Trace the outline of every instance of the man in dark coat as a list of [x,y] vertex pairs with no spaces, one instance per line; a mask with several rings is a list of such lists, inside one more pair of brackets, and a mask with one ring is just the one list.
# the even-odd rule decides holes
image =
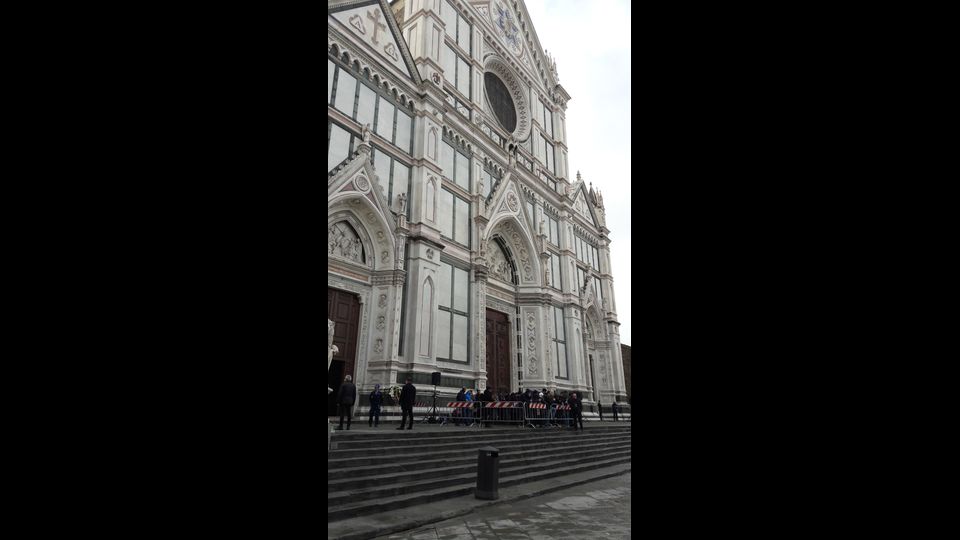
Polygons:
[[340,411],[340,416],[339,429],[342,430],[345,416],[347,420],[347,430],[350,430],[351,420],[351,410],[356,401],[357,395],[357,391],[355,386],[352,382],[352,377],[348,374],[338,390],[337,401]]
[[[461,425],[464,414],[463,413],[464,409],[460,408],[455,408],[451,413],[454,419],[454,423],[458,426]],[[465,401],[465,396],[466,388],[462,387],[458,393],[455,399],[458,403],[459,402]]]
[[577,429],[578,422],[581,430],[583,429],[582,412],[582,404],[579,396],[575,393],[571,393],[569,401],[571,408],[570,412],[574,430]]
[[412,383],[412,379],[408,377],[401,391],[400,399],[400,403],[402,414],[401,424],[398,429],[403,430],[406,422],[406,419],[409,415],[409,426],[407,429],[412,429],[413,425],[413,414],[412,410],[415,403],[416,393],[416,389]]
[[612,410],[613,418],[615,422],[618,421],[618,405],[616,401],[614,401],[612,405]]
[[368,425],[372,427],[378,427],[382,403],[383,401],[383,395],[380,390],[380,385],[376,383],[374,390],[369,397],[370,405],[370,409]]
[[597,405],[598,407],[599,421],[603,421],[602,409],[602,405],[599,400],[599,398],[598,397]]

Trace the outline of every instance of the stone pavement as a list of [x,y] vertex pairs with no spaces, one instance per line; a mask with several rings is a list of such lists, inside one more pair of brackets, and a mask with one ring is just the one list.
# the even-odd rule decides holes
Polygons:
[[630,502],[631,498],[631,472],[622,475],[560,490],[533,498],[485,507],[469,514],[397,534],[377,537],[377,540],[426,540],[493,540],[522,539],[539,540],[569,538],[592,538],[629,539],[631,528]]

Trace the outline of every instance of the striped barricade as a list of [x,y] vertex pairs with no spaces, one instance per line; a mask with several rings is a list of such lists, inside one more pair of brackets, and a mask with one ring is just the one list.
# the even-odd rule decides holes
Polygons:
[[483,408],[481,414],[481,423],[486,426],[497,424],[515,424],[519,426],[523,425],[525,420],[523,402],[515,401],[495,401],[493,402],[483,402]]
[[438,407],[442,415],[442,424],[464,425],[468,427],[476,424],[476,412],[478,402],[469,401],[454,401],[446,403],[446,407]]
[[526,404],[525,413],[524,425],[529,427],[536,428],[545,427],[548,419],[547,403],[532,402]]

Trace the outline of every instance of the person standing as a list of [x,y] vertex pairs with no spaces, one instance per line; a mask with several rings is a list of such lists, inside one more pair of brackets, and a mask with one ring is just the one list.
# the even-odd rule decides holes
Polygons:
[[371,427],[378,427],[382,403],[383,401],[383,395],[381,392],[379,384],[375,384],[374,391],[369,395],[370,409],[368,425]]
[[408,377],[404,386],[401,391],[400,399],[400,403],[402,414],[401,424],[398,429],[400,430],[404,429],[404,425],[407,417],[409,416],[410,421],[408,430],[412,429],[413,425],[413,414],[412,410],[415,403],[416,389],[414,385],[412,385],[412,379]]
[[[457,427],[462,423],[464,414],[462,408],[455,408],[451,413],[454,419],[454,423]],[[465,395],[467,389],[463,386],[456,396],[455,400],[458,402],[462,402],[466,400]]]
[[340,411],[340,415],[339,430],[343,430],[344,419],[346,416],[347,422],[347,430],[350,430],[351,420],[351,411],[352,407],[356,401],[357,395],[357,391],[355,385],[353,384],[351,375],[346,375],[343,382],[338,390],[337,401]]
[[598,398],[597,405],[598,407],[599,421],[603,422],[602,409],[602,405]]
[[[464,398],[469,404],[466,409],[466,418],[465,422],[468,427],[473,425],[475,421],[474,418],[474,411],[475,405],[473,404],[474,400],[474,397],[472,389],[468,389],[464,394]],[[468,424],[466,420],[470,421]]]
[[613,418],[615,422],[618,421],[618,405],[616,401],[614,401],[612,405],[612,410]]
[[582,404],[577,393],[571,393],[569,403],[571,408],[570,412],[574,430],[577,430],[578,422],[580,430],[583,430],[582,411]]

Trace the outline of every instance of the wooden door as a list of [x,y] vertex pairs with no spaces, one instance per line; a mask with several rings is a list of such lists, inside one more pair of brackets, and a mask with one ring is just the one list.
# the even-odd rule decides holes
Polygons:
[[334,390],[328,397],[328,415],[336,415],[336,395],[340,385],[346,375],[351,375],[356,385],[355,374],[359,326],[360,304],[357,295],[334,289],[328,287],[328,318],[336,323],[333,344],[339,348],[339,352],[335,354],[328,372],[328,386]]
[[501,391],[508,393],[516,389],[511,388],[510,369],[510,330],[509,317],[505,314],[491,310],[486,311],[486,357],[487,385],[494,394]]

